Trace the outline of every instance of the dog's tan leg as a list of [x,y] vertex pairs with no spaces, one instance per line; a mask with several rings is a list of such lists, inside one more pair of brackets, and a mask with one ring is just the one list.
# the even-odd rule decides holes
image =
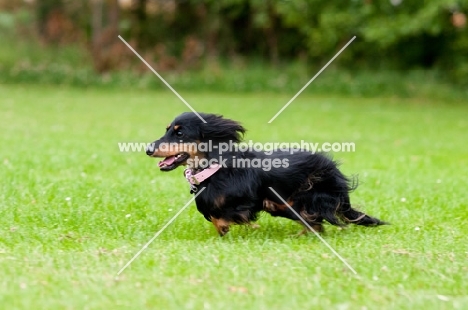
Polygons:
[[275,203],[267,199],[264,199],[263,202],[263,207],[264,211],[268,212],[272,212],[276,211]]
[[215,227],[217,231],[220,236],[224,236],[225,234],[229,232],[230,224],[229,222],[223,219],[217,219],[213,217],[211,217],[211,221]]

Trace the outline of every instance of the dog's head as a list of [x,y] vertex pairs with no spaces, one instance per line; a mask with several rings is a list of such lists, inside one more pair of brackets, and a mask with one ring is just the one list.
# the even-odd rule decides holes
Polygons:
[[[188,160],[200,159],[209,157],[213,150],[217,150],[217,146],[221,143],[237,143],[241,141],[246,130],[237,122],[224,118],[220,115],[200,113],[198,114],[207,122],[205,123],[194,113],[190,112],[186,112],[175,118],[166,128],[166,133],[160,139],[155,141],[149,145],[146,151],[147,155],[154,157],[161,157],[165,159],[158,163],[161,171],[169,171],[174,169],[181,165],[186,165]],[[199,146],[203,143],[203,148]],[[212,145],[212,149],[208,148]]]

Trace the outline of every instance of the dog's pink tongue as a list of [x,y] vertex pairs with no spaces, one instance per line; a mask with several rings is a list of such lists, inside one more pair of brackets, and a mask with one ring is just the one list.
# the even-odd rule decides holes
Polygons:
[[168,156],[170,157],[166,157],[162,162],[161,160],[158,164],[160,168],[162,166],[165,165],[169,166],[173,164],[175,160],[175,156]]

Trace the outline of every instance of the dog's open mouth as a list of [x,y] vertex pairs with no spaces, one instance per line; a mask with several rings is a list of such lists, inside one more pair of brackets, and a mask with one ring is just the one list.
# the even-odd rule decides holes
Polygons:
[[190,155],[187,153],[182,152],[175,155],[172,155],[164,158],[164,160],[163,160],[158,163],[160,170],[164,171],[168,171],[172,170],[176,168],[188,159]]

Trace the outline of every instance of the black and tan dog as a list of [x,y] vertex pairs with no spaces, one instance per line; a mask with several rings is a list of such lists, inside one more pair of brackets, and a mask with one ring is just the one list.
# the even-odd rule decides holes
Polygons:
[[[196,198],[197,208],[207,220],[212,222],[221,236],[227,233],[231,224],[246,224],[256,220],[262,210],[274,216],[284,217],[292,220],[299,221],[298,217],[270,188],[274,189],[303,219],[317,231],[323,231],[322,220],[338,226],[343,226],[349,223],[367,226],[387,224],[352,208],[350,203],[349,194],[355,187],[339,170],[336,163],[325,155],[301,151],[292,152],[284,151],[274,151],[269,154],[259,151],[241,151],[235,147],[242,139],[245,129],[237,122],[218,115],[200,113],[206,124],[195,113],[183,113],[167,126],[165,135],[148,146],[147,155],[165,158],[159,163],[160,171],[170,171],[182,165],[188,166],[185,172],[186,178],[191,184],[192,193],[205,188]],[[277,162],[270,170],[247,164],[254,162]],[[207,166],[215,161],[220,164]],[[229,150],[221,148],[230,145]],[[240,159],[244,165],[239,164]]]

